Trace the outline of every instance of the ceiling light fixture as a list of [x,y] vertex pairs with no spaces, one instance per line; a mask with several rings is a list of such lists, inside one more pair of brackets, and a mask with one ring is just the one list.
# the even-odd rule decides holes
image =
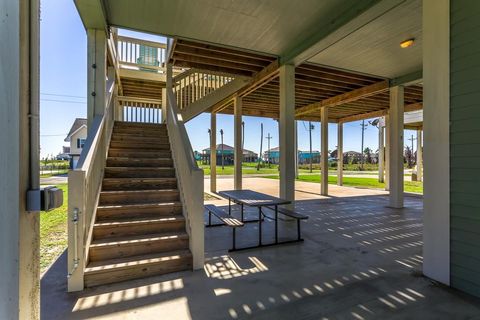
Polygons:
[[400,45],[401,48],[407,48],[413,45],[414,44],[414,40],[416,39],[412,38],[401,42]]

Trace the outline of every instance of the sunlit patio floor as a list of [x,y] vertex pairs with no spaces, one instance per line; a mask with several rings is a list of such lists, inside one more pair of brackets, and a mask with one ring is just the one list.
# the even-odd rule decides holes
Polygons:
[[[231,230],[223,227],[206,229],[206,262],[204,270],[172,274],[89,289],[79,293],[66,293],[66,252],[62,255],[43,277],[41,285],[42,295],[42,319],[174,319],[353,319],[480,319],[480,300],[435,283],[422,276],[422,199],[418,197],[406,197],[404,210],[387,208],[388,200],[384,192],[363,193],[348,197],[337,194],[328,198],[322,198],[312,192],[310,199],[306,196],[296,204],[297,210],[311,217],[301,224],[305,241],[300,243],[228,253],[231,242]],[[253,245],[258,241],[257,224],[249,224],[238,232],[238,245]],[[280,236],[285,239],[295,237],[295,222],[281,221]],[[273,241],[273,223],[266,221],[264,242]],[[217,200],[218,205],[226,204]]]

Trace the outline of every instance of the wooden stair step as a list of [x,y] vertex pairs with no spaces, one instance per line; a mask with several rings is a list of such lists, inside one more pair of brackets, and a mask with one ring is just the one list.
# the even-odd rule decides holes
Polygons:
[[124,219],[133,219],[145,217],[160,216],[165,216],[182,213],[182,203],[178,201],[168,202],[141,204],[131,204],[115,205],[97,206],[97,221],[106,221]]
[[100,195],[99,204],[102,205],[123,204],[146,203],[151,203],[166,202],[175,201],[179,200],[179,189],[155,189],[153,190],[125,190],[105,191],[101,191]]
[[168,132],[166,129],[152,130],[147,129],[129,128],[113,128],[113,132],[112,137],[136,137],[155,138],[160,137],[168,139]]
[[120,237],[112,239],[107,238],[103,239],[94,239],[90,246],[89,255],[90,261],[95,261],[106,260],[125,257],[131,257],[140,255],[172,251],[173,250],[179,250],[188,249],[189,245],[188,234],[185,232],[175,232],[173,233],[164,233],[133,236]]
[[173,158],[140,158],[118,157],[108,157],[107,160],[107,167],[173,167]]
[[149,167],[106,167],[104,175],[105,178],[154,178],[171,177],[175,177],[175,169],[172,167],[165,167],[161,168]]
[[144,142],[140,142],[118,141],[114,141],[114,140],[110,142],[110,147],[118,149],[131,149],[138,150],[136,149],[157,150],[170,150],[170,146],[169,142],[156,143]]
[[102,191],[129,190],[148,190],[173,189],[177,188],[177,179],[172,177],[165,178],[107,178],[103,179]]
[[168,136],[163,135],[155,136],[145,136],[126,134],[113,134],[111,140],[111,141],[122,142],[136,143],[138,142],[159,143],[169,143],[169,139]]
[[153,150],[147,149],[143,150],[123,148],[111,148],[110,146],[108,154],[109,157],[116,157],[139,158],[171,158],[171,150]]
[[164,253],[150,254],[141,255],[134,257],[123,258],[92,262],[88,264],[85,270],[85,286],[90,287],[100,285],[141,278],[149,276],[159,275],[174,272],[188,270],[192,270],[192,253],[188,250],[178,250]]
[[105,221],[96,222],[93,227],[93,238],[96,239],[110,238],[130,236],[172,232],[180,232],[185,230],[185,218],[181,215],[172,215],[170,216],[166,216],[155,218],[151,217],[147,218],[139,218],[131,220]]
[[153,123],[137,122],[119,121],[115,121],[114,123],[115,127],[134,127],[136,128],[141,127],[150,128],[148,129],[157,128],[166,128],[166,124]]

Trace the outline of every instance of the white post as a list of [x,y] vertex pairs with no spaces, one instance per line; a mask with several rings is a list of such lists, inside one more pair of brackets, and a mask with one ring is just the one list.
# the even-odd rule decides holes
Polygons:
[[210,191],[214,193],[217,191],[216,183],[217,175],[216,167],[217,165],[216,160],[217,162],[216,140],[216,113],[212,112],[211,115],[211,123],[210,127],[211,131],[210,152]]
[[338,123],[337,128],[338,132],[337,133],[337,163],[337,185],[342,187],[343,183],[343,132],[343,123]]
[[167,89],[165,88],[161,88],[162,92],[161,109],[161,123],[166,123],[167,113],[166,115],[167,101]]
[[388,138],[390,147],[389,152],[390,168],[389,172],[390,202],[390,206],[394,208],[403,208],[404,176],[404,168],[403,157],[404,141],[403,137],[404,125],[404,90],[403,86],[398,86],[390,88],[390,110],[389,115],[390,119],[390,128]]
[[384,182],[384,166],[385,156],[384,135],[384,126],[379,123],[379,145],[378,150],[379,148],[378,159],[378,178],[379,182]]
[[294,132],[295,128],[294,124],[295,110],[295,67],[292,65],[284,65],[280,67],[280,98],[279,141],[280,148],[279,149],[280,181],[280,197],[291,201],[295,200],[294,188],[295,184],[295,153]]
[[321,195],[328,195],[328,108],[325,107],[321,109]]
[[417,181],[423,181],[423,152],[422,147],[423,149],[422,136],[422,130],[418,128],[417,133],[417,155],[416,159],[417,167]]
[[295,144],[295,178],[297,179],[299,176],[299,162],[298,143],[298,125],[296,119],[295,122],[295,140],[294,138]]
[[386,136],[385,143],[385,162],[384,167],[385,175],[384,173],[385,185],[385,190],[389,192],[390,186],[390,146],[389,137],[388,139],[390,132],[390,116],[387,114],[385,117],[385,138]]
[[242,163],[243,159],[242,140],[242,98],[237,95],[234,99],[234,190],[242,190]]
[[92,128],[92,122],[95,116],[104,114],[106,105],[105,99],[106,97],[107,61],[107,40],[105,31],[96,29],[87,29],[87,76],[88,80],[87,111],[87,127],[88,129]]
[[450,117],[450,0],[423,0],[423,9],[423,98],[424,160],[425,167],[424,174],[424,208],[423,219],[424,223],[423,234],[423,271],[426,276],[448,285],[450,284],[450,156]]
[[35,0],[25,1],[5,0],[1,2],[0,37],[2,44],[0,48],[0,95],[2,102],[0,109],[0,143],[5,151],[0,153],[0,274],[0,319],[40,319],[40,302],[39,211],[27,212],[27,190],[39,189],[39,140],[38,121],[39,97],[39,20],[39,1]]

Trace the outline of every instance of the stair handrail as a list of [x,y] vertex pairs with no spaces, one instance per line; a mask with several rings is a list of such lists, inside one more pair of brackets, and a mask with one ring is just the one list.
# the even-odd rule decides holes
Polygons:
[[76,167],[70,170],[68,174],[68,255],[68,291],[79,291],[84,289],[84,271],[88,261],[88,248],[91,241],[93,224],[100,193],[106,159],[115,117],[114,99],[117,89],[114,81],[110,81],[107,85],[108,89],[106,93],[106,106],[103,115],[98,115],[94,117],[88,131],[87,138]]
[[167,112],[166,121],[172,153],[172,157],[175,165],[179,190],[183,206],[183,213],[186,220],[187,232],[189,234],[190,248],[193,258],[193,269],[201,269],[204,265],[204,209],[203,205],[204,189],[204,175],[203,170],[198,167],[188,135],[172,89],[167,87]]

